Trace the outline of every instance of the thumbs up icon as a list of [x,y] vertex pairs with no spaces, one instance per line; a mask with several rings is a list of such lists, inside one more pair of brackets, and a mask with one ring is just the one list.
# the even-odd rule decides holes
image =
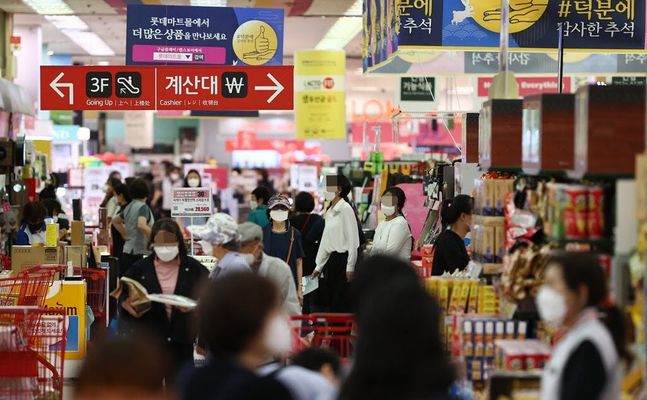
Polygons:
[[276,39],[271,31],[266,31],[269,27],[262,25],[258,26],[258,33],[253,40],[253,51],[250,51],[243,54],[243,59],[252,61],[261,62],[265,60],[269,60],[274,54],[276,50]]
[[263,54],[269,51],[269,41],[270,40],[265,37],[265,28],[264,26],[260,26],[260,30],[259,34],[255,39],[255,49],[259,54]]

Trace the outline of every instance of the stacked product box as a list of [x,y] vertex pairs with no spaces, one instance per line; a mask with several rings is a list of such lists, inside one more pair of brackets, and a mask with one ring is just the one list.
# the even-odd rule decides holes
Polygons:
[[515,321],[492,317],[471,317],[463,320],[461,333],[462,353],[466,363],[468,380],[477,381],[482,381],[487,380],[490,371],[495,364],[496,348],[495,342],[501,340],[526,340],[527,324],[525,321]]
[[505,256],[506,241],[504,210],[507,195],[513,191],[514,180],[508,174],[487,173],[482,178],[475,181],[474,205],[472,221],[472,260],[483,265],[483,273],[488,274],[498,274],[502,268],[503,257]]
[[604,189],[599,186],[580,185],[549,183],[546,187],[546,206],[544,222],[544,230],[548,236],[556,240],[593,240],[602,239],[605,235],[604,210]]
[[437,299],[442,309],[449,315],[477,314],[482,315],[495,315],[498,311],[498,296],[494,286],[486,285],[480,285],[479,281],[475,279],[444,277],[432,277],[425,280],[425,285],[428,292]]
[[527,372],[541,371],[550,357],[551,351],[550,347],[545,343],[538,340],[523,339],[511,340],[508,339],[504,340],[495,340],[495,361],[494,366],[497,370],[511,372],[529,371]]

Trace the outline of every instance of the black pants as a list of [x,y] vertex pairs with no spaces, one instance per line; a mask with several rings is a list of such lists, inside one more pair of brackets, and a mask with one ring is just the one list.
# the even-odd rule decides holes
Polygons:
[[317,307],[312,308],[319,308],[325,312],[344,313],[350,311],[350,305],[348,299],[348,284],[346,275],[346,271],[348,258],[348,252],[342,253],[333,252],[323,269],[323,278],[320,279],[317,300]]
[[120,277],[125,276],[128,270],[136,263],[141,260],[145,257],[144,255],[134,254],[122,253],[119,264],[119,273]]

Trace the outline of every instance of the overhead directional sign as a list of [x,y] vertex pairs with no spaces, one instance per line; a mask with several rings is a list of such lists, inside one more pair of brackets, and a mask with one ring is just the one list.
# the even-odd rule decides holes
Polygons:
[[215,110],[219,111],[270,110],[293,110],[293,66],[238,67],[142,66],[42,66],[41,71],[41,110]]

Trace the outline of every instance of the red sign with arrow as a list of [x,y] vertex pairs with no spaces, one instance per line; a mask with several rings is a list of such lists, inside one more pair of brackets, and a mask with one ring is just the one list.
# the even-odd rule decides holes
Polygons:
[[119,66],[42,66],[41,71],[41,109],[48,110],[216,110],[224,111],[238,110],[293,110],[293,66],[235,67]]

